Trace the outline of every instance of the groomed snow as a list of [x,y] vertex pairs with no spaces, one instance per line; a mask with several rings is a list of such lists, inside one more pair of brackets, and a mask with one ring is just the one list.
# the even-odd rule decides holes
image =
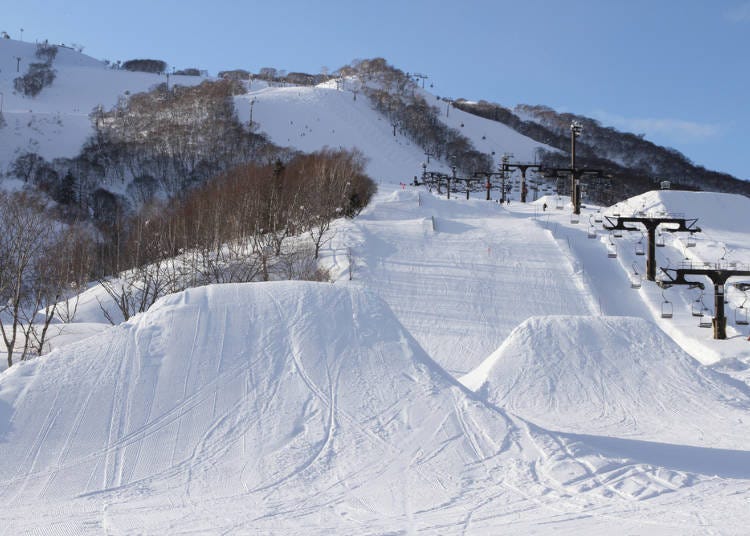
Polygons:
[[653,323],[642,319],[627,317],[532,317],[516,328],[497,351],[462,381],[493,404],[548,428],[574,433],[602,434],[699,446],[730,448],[744,448],[750,435],[750,422],[747,417],[750,406],[750,388],[699,364],[682,350]]
[[[0,466],[0,499],[13,506],[0,511],[2,534],[37,532],[48,534],[225,533],[305,534],[424,532],[450,534],[538,530],[553,521],[562,533],[595,532],[613,524],[639,533],[678,534],[701,533],[689,504],[712,492],[736,512],[729,527],[742,527],[748,518],[741,509],[750,474],[733,463],[745,460],[739,451],[673,446],[678,456],[668,463],[654,464],[665,457],[666,445],[604,436],[554,433],[477,399],[431,361],[381,301],[368,292],[315,283],[268,283],[201,287],[162,299],[148,312],[85,341],[62,348],[47,357],[18,365],[0,377],[0,458],[19,462]],[[699,517],[703,528],[727,522],[710,512]],[[688,506],[673,507],[676,495]]]
[[[677,212],[698,220],[697,246],[688,248],[685,236],[665,234],[666,247],[657,249],[657,266],[723,262],[750,263],[750,240],[743,224],[750,209],[748,198],[724,194],[652,191],[608,208],[585,206],[580,223],[571,223],[569,206],[550,195],[522,205],[514,189],[510,206],[455,194],[451,200],[414,187],[394,188],[420,172],[424,153],[393,130],[361,97],[332,87],[274,88],[255,83],[236,102],[240,118],[247,122],[253,98],[253,120],[277,143],[309,151],[328,146],[360,147],[381,190],[357,219],[337,222],[321,261],[333,273],[334,283],[266,283],[202,287],[166,297],[147,312],[114,327],[106,327],[100,310],[101,288],[92,287],[81,300],[77,323],[52,334],[53,353],[0,373],[0,536],[15,534],[479,534],[524,533],[742,534],[750,523],[750,452],[747,444],[750,372],[749,330],[733,317],[747,296],[730,286],[727,293],[728,341],[715,341],[690,313],[699,292],[677,287],[663,291],[650,281],[631,289],[632,275],[644,273],[644,257],[634,254],[640,231],[613,239],[593,220],[598,213]],[[20,150],[39,149],[44,157],[73,156],[90,129],[86,115],[97,104],[112,105],[125,90],[138,91],[165,80],[155,75],[108,70],[102,63],[63,48],[57,57],[58,79],[34,101],[11,94],[16,55],[30,62],[35,45],[0,39],[0,84],[8,126],[0,130],[2,165]],[[483,151],[514,152],[516,160],[531,161],[537,144],[500,125],[451,110],[443,120],[466,134]],[[674,307],[673,319],[660,317],[664,299]]]

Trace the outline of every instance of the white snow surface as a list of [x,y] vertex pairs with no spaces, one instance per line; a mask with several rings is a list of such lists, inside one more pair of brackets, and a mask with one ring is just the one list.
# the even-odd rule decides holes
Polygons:
[[[58,47],[58,52],[52,64],[57,76],[51,86],[45,88],[35,97],[26,97],[14,91],[13,80],[26,73],[29,64],[41,61],[35,57],[36,44],[0,38],[0,91],[3,103],[2,112],[7,126],[0,128],[0,170],[5,172],[12,161],[23,152],[35,152],[48,160],[60,157],[75,157],[88,137],[93,131],[89,115],[99,104],[107,110],[115,105],[119,97],[148,90],[155,85],[168,81],[164,75],[110,69],[105,63],[65,47]],[[205,78],[188,76],[170,76],[170,84],[192,85],[200,83]]]
[[[697,299],[713,306],[712,286],[703,294],[680,286],[664,290],[643,279],[644,258],[635,254],[640,231],[613,239],[595,221],[597,214],[678,213],[697,220],[696,247],[688,247],[685,235],[665,233],[665,247],[657,249],[657,266],[750,264],[750,237],[744,225],[750,210],[748,198],[728,194],[651,191],[611,207],[586,206],[578,223],[571,222],[569,205],[552,195],[521,205],[515,183],[510,204],[443,196],[399,184],[419,173],[425,155],[372,110],[364,97],[326,85],[313,88],[275,87],[255,83],[236,102],[240,118],[247,122],[253,100],[253,121],[277,143],[308,151],[328,146],[358,147],[369,159],[368,168],[381,190],[358,218],[337,222],[320,260],[333,273],[333,284],[286,282],[201,287],[164,298],[148,311],[116,326],[106,326],[100,307],[111,308],[101,287],[94,286],[82,295],[75,324],[52,326],[51,353],[0,373],[0,534],[539,534],[743,534],[750,523],[750,448],[746,421],[750,404],[750,332],[735,316],[747,297],[730,284],[727,289],[728,340],[715,341],[691,313]],[[12,94],[16,56],[32,62],[35,45],[0,39],[0,88],[7,127],[0,129],[0,160],[5,166],[17,152],[33,148],[47,158],[74,155],[91,129],[86,115],[96,105],[112,106],[119,95],[146,89],[164,77],[113,70],[86,56],[61,48],[54,65],[59,77],[34,100]],[[442,120],[465,133],[482,150],[530,161],[538,144],[500,125],[452,110]],[[674,308],[673,318],[661,318],[665,301]]]
[[690,507],[674,508],[675,494],[689,503],[715,493],[723,506],[738,508],[732,527],[748,521],[740,509],[750,480],[745,451],[673,445],[675,456],[666,462],[668,445],[609,436],[553,433],[472,396],[425,354],[382,301],[365,291],[316,283],[269,283],[203,287],[161,299],[150,311],[101,334],[5,372],[0,381],[0,458],[19,462],[0,466],[0,498],[12,507],[0,511],[2,533],[88,534],[289,533],[496,533],[501,530],[532,531],[554,521],[561,532],[598,531],[612,523],[639,532],[686,534],[727,522],[711,512],[697,517]]
[[[750,433],[747,410],[750,405],[750,391],[744,383],[736,382],[700,364],[689,356],[653,323],[633,317],[585,317],[556,316],[530,318],[515,329],[499,349],[463,381],[478,390],[492,403],[536,423],[553,429],[579,433],[610,433],[615,429],[621,436],[700,446],[744,448]],[[722,415],[721,421],[716,423],[716,415]]]

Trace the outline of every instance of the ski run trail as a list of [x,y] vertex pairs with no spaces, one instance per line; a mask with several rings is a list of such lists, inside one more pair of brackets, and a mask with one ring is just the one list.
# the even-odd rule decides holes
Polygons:
[[[665,291],[643,278],[644,258],[635,253],[643,234],[634,231],[615,238],[602,230],[602,215],[681,213],[700,220],[694,246],[683,233],[665,233],[657,254],[657,266],[750,265],[749,199],[728,194],[651,191],[610,207],[585,206],[579,223],[571,223],[570,207],[551,194],[522,205],[515,182],[510,204],[441,195],[406,185],[421,169],[422,150],[398,134],[361,97],[329,87],[273,88],[257,83],[235,101],[240,119],[246,121],[254,98],[254,118],[274,142],[308,151],[328,146],[358,147],[369,157],[368,170],[379,182],[379,193],[356,219],[336,222],[320,261],[332,273],[333,283],[275,282],[200,287],[165,297],[146,312],[113,327],[104,326],[98,300],[104,293],[95,286],[82,296],[77,323],[53,333],[53,352],[0,373],[0,535],[139,534],[404,534],[746,534],[750,525],[750,352],[745,294],[730,283],[726,288],[727,340],[715,342],[692,313],[698,304],[713,307],[713,292],[675,286]],[[155,75],[112,71],[87,57],[63,49],[57,60],[58,81],[35,102],[35,110],[12,92],[10,78],[1,78],[8,128],[0,129],[3,162],[22,149],[36,148],[47,158],[73,153],[91,129],[85,117],[96,103],[113,104],[124,88],[137,92],[161,80]],[[531,161],[538,144],[501,125],[452,110],[442,121],[465,132],[480,150],[511,149],[519,161]],[[32,57],[32,45],[0,41],[0,73],[13,72],[16,56]],[[89,90],[75,90],[82,79]]]
[[[646,281],[637,291],[629,287],[627,253],[611,260],[603,241],[591,238],[562,211],[541,212],[539,205],[441,198],[416,189],[383,191],[358,219],[340,222],[324,259],[337,276],[334,283],[285,282],[208,286],[165,297],[144,314],[6,371],[0,377],[0,464],[0,534],[274,533],[279,534],[478,534],[560,532],[666,534],[742,533],[747,526],[750,458],[747,448],[750,390],[743,375],[748,357],[744,333],[715,342],[691,320],[689,296],[683,304],[671,288],[675,317],[669,321],[655,314],[662,291]],[[718,194],[652,192],[629,202],[668,206],[695,202],[747,208],[744,199]],[[744,259],[743,240],[721,222],[725,211],[704,222],[707,234]],[[717,246],[707,239],[694,248],[697,256]],[[666,256],[678,247],[676,235],[665,249]]]

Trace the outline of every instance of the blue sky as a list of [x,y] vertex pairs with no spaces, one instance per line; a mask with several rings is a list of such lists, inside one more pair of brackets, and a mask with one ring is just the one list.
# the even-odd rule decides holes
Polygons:
[[468,0],[450,3],[428,0],[273,0],[261,1],[132,0],[117,3],[104,0],[23,0],[4,7],[0,29],[26,41],[44,40],[84,45],[84,52],[99,59],[122,60],[146,57],[160,59],[177,68],[199,67],[213,74],[223,69],[242,68],[254,71],[266,66],[293,71],[319,72],[323,65],[333,70],[357,58],[383,57],[404,71],[425,73],[437,95],[497,102],[510,107],[520,103],[540,104],[593,117],[619,129],[644,134],[652,141],[678,149],[696,163],[750,180],[750,103],[750,0],[572,0],[565,2],[550,0]]

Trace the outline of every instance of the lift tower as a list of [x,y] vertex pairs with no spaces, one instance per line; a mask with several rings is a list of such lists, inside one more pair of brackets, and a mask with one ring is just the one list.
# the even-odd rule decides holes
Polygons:
[[521,172],[521,202],[525,203],[527,195],[526,178],[526,171],[529,169],[533,169],[542,170],[542,164],[510,163],[505,163],[505,167],[508,169],[519,169]]
[[726,318],[724,310],[724,287],[728,279],[735,276],[750,277],[750,269],[739,269],[735,263],[728,263],[724,262],[695,264],[688,262],[684,262],[677,268],[660,268],[668,279],[657,281],[658,285],[663,288],[668,288],[674,285],[687,285],[704,289],[704,283],[685,280],[686,275],[702,275],[708,277],[714,285],[714,316],[712,320],[713,334],[714,339],[726,339]]
[[630,217],[616,216],[604,216],[608,224],[603,225],[604,229],[610,231],[639,231],[638,228],[625,225],[628,223],[640,223],[647,229],[648,242],[646,266],[647,279],[651,281],[655,281],[656,270],[655,247],[656,242],[655,237],[657,227],[662,224],[677,224],[678,228],[665,228],[665,231],[672,232],[688,232],[692,234],[702,230],[695,226],[697,219],[687,219],[683,217],[674,217],[666,216],[662,217],[652,216],[634,216]]

